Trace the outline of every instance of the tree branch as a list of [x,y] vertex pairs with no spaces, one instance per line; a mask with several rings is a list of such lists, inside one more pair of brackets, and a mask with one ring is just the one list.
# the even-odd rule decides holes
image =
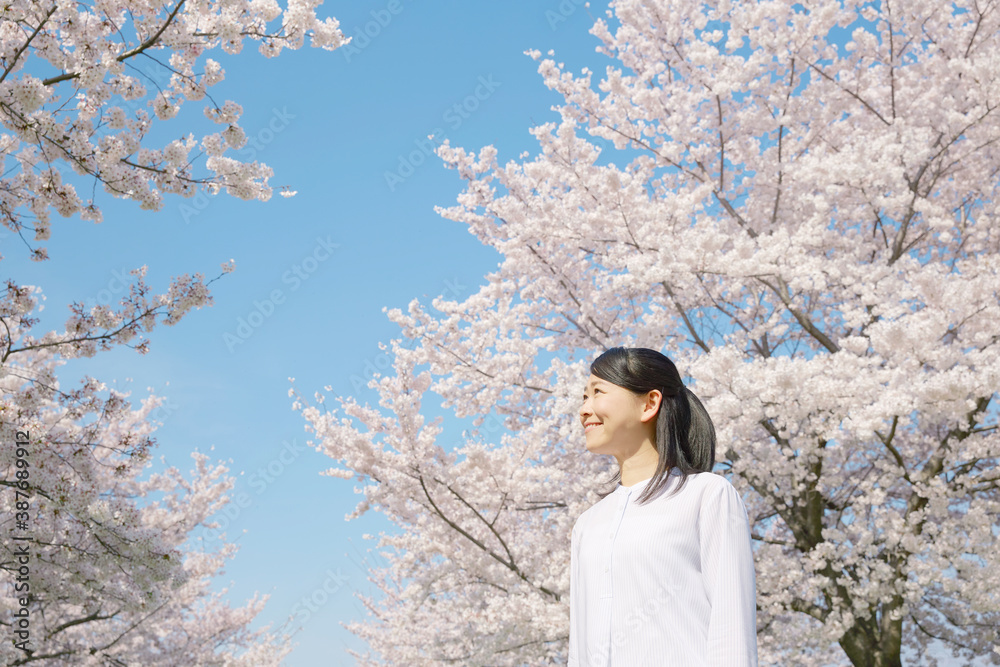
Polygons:
[[[163,24],[154,35],[135,48],[115,58],[118,62],[122,62],[143,52],[155,44],[168,26],[171,24],[186,0],[179,0]],[[75,73],[66,73],[43,80],[43,85],[49,85],[80,77],[80,72]]]

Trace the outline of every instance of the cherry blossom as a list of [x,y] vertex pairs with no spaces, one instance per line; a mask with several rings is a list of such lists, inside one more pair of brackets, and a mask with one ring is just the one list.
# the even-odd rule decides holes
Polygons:
[[[212,304],[201,275],[176,280],[167,294],[150,295],[141,268],[133,271],[136,281],[118,309],[98,305],[86,313],[80,304],[72,304],[64,332],[32,336],[42,290],[8,281],[0,302],[0,437],[5,444],[0,450],[2,528],[4,569],[13,573],[18,544],[10,536],[29,536],[29,642],[19,645],[8,640],[0,644],[0,658],[5,664],[100,665],[130,663],[149,665],[252,665],[277,664],[290,650],[287,636],[247,628],[268,599],[259,595],[240,608],[232,608],[210,585],[237,548],[223,539],[205,545],[196,539],[200,528],[216,528],[212,516],[226,504],[234,482],[225,465],[210,462],[207,454],[192,452],[193,468],[186,474],[172,465],[150,475],[156,425],[170,413],[161,397],[150,395],[134,408],[127,395],[86,376],[75,390],[61,386],[56,369],[73,357],[89,357],[121,344],[145,353],[149,343],[143,335],[159,324],[173,324],[191,309]],[[0,602],[1,624],[12,638],[11,616],[19,607],[19,596],[9,592]],[[26,525],[15,525],[18,488],[31,496]],[[21,483],[15,458],[27,460],[28,478]],[[27,455],[17,457],[14,443],[24,438]],[[4,576],[4,587],[11,588],[13,577]]]
[[[437,210],[504,256],[474,296],[387,311],[413,349],[392,340],[393,367],[370,381],[380,406],[361,405],[351,396],[315,405],[291,389],[316,447],[339,463],[326,474],[362,482],[363,498],[348,519],[375,510],[400,528],[377,541],[389,565],[371,573],[383,597],[365,600],[372,614],[350,627],[374,649],[359,664],[565,664],[568,638],[569,540],[574,520],[607,489],[616,462],[587,453],[577,409],[592,359],[611,346],[659,348],[673,358],[714,418],[720,443],[717,467],[745,497],[754,536],[762,665],[899,665],[905,653],[917,664],[936,664],[929,646],[942,643],[960,658],[993,660],[1000,627],[1000,483],[996,401],[1000,378],[1000,240],[998,174],[1000,170],[1000,14],[991,3],[915,0],[911,2],[617,0],[591,30],[609,64],[600,75],[530,51],[546,86],[563,97],[556,120],[532,128],[539,151],[502,163],[497,146],[470,151],[445,142],[437,154],[466,181],[456,205]],[[474,425],[457,437],[424,416],[427,399]]]
[[[72,302],[63,331],[36,332],[43,290],[8,277],[0,291],[0,519],[5,536],[0,557],[4,571],[0,621],[5,633],[0,659],[6,665],[277,665],[290,650],[290,638],[280,630],[249,628],[268,598],[260,595],[234,607],[211,584],[237,549],[223,534],[205,542],[204,535],[220,526],[212,517],[225,506],[234,483],[226,466],[195,450],[190,472],[164,463],[153,469],[154,431],[169,412],[164,398],[151,394],[134,405],[129,396],[88,375],[74,389],[61,384],[57,370],[70,359],[93,356],[123,345],[143,354],[150,348],[146,335],[159,325],[175,325],[192,310],[213,304],[203,273],[176,276],[163,293],[153,293],[144,280],[147,266],[136,268],[119,304],[90,306]],[[269,199],[271,168],[256,162],[243,163],[228,154],[247,140],[239,121],[244,109],[233,100],[215,101],[208,90],[226,76],[218,62],[205,55],[217,48],[234,55],[251,39],[268,58],[306,43],[331,51],[346,42],[334,18],[318,19],[314,0],[289,0],[284,10],[272,0],[212,3],[201,0],[179,0],[165,5],[139,2],[47,3],[13,0],[4,4],[0,26],[0,221],[22,241],[32,260],[46,261],[52,213],[100,223],[101,208],[77,194],[77,185],[91,190],[99,183],[110,196],[135,200],[143,209],[160,210],[168,193],[191,197],[199,187],[247,199]],[[203,101],[205,116],[222,128],[199,138],[190,132],[157,148],[147,136],[156,121],[175,118],[186,101]],[[14,591],[21,545],[30,544],[28,590]],[[17,642],[14,612],[27,609],[30,639]],[[222,276],[236,268],[231,259],[221,264]]]
[[[245,131],[238,123],[244,109],[234,100],[216,101],[208,91],[226,76],[219,62],[205,55],[218,48],[229,54],[240,53],[245,40],[259,41],[259,52],[268,57],[278,56],[284,48],[299,49],[308,35],[311,46],[331,51],[348,42],[334,18],[318,19],[316,0],[289,0],[283,10],[275,1],[249,0],[213,4],[204,0],[178,0],[166,5],[127,1],[97,3],[91,6],[14,0],[4,5],[0,38],[3,71],[0,75],[0,159],[5,172],[0,179],[0,222],[23,237],[25,231],[34,231],[33,242],[49,239],[52,209],[65,218],[78,213],[82,219],[101,222],[102,212],[92,199],[84,201],[64,175],[73,174],[76,184],[98,181],[110,195],[137,201],[143,209],[160,210],[167,192],[192,198],[200,187],[216,193],[219,189],[242,199],[269,200],[271,168],[255,161],[243,162],[225,154],[245,143]],[[203,101],[205,116],[223,128],[200,139],[191,134],[156,149],[146,137],[156,121],[174,119],[187,101]],[[45,247],[32,247],[33,259],[46,259]],[[207,155],[204,174],[198,168],[201,155]]]

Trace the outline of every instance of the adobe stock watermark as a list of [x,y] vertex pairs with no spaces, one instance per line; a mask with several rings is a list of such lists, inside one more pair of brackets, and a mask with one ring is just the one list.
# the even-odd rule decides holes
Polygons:
[[154,422],[161,426],[168,421],[171,416],[178,411],[179,406],[172,401],[168,395],[162,397],[158,397],[158,404],[149,414],[149,421]]
[[[605,651],[609,651],[613,648],[619,654],[618,659],[622,659],[620,652],[626,645],[628,636],[638,628],[648,626],[650,619],[661,614],[663,609],[677,605],[677,596],[681,586],[675,582],[660,583],[656,591],[647,592],[646,598],[641,607],[632,609],[622,620],[617,631],[612,636],[610,645],[606,645],[597,657],[599,664],[607,663],[609,657]],[[636,664],[651,664],[644,661]],[[649,657],[644,654],[643,658]]]
[[262,495],[299,457],[308,448],[293,438],[290,442],[286,440],[282,442],[282,448],[278,454],[262,466],[257,468],[248,478],[248,485],[254,492],[253,496],[242,490],[236,491],[228,504],[223,507],[217,514],[221,515],[215,521],[218,525],[209,530],[210,539],[219,539],[225,530],[242,515],[243,511],[253,506],[256,498]]
[[[372,357],[365,359],[361,374],[355,373],[350,376],[349,380],[355,393],[367,387],[369,381],[378,373],[385,372],[392,368],[393,357],[387,349]],[[459,283],[457,279],[444,280],[445,292],[438,296],[445,298],[456,298],[465,292],[466,286]],[[416,345],[417,339],[401,345],[404,349],[410,350]]]
[[372,42],[376,38],[381,34],[383,29],[387,28],[395,16],[401,13],[404,9],[402,0],[389,0],[384,9],[369,11],[372,18],[360,26],[356,26],[349,42],[338,49],[344,56],[348,63],[356,56],[360,55]]
[[589,9],[590,3],[586,0],[560,0],[556,10],[548,9],[545,13],[546,20],[551,30],[555,31],[561,24],[566,22],[581,6]]
[[[397,167],[394,171],[385,170],[384,177],[390,192],[394,192],[397,186],[410,177],[429,158],[435,155],[436,145],[430,140],[433,136],[440,142],[447,138],[443,128],[437,126],[427,138],[414,140],[416,148],[408,153],[399,155]],[[481,75],[477,78],[478,83],[472,93],[447,108],[442,115],[442,121],[452,130],[456,130],[500,87],[501,82],[495,81],[492,74],[485,76]]]
[[338,567],[335,572],[333,569],[327,569],[324,574],[325,578],[312,592],[301,597],[292,609],[291,617],[303,625],[311,619],[313,614],[317,612],[335,595],[344,588],[349,578],[341,573]]
[[[265,125],[253,133],[246,131],[246,144],[236,152],[237,156],[245,162],[251,162],[288,127],[296,116],[288,112],[287,107],[279,109],[274,107],[270,118]],[[179,204],[178,211],[186,224],[190,224],[191,220],[208,208],[212,200],[204,190],[200,189],[193,196],[190,203],[183,202]]]
[[252,307],[246,316],[238,317],[233,332],[227,331],[222,334],[222,339],[230,353],[235,352],[236,348],[246,342],[276,311],[286,300],[289,293],[295,291],[317,271],[321,265],[331,257],[334,250],[341,245],[331,242],[328,235],[327,238],[317,237],[316,244],[311,251],[282,274],[280,283],[290,286],[287,293],[281,288],[275,288],[262,299],[254,299]]
[[111,305],[114,298],[118,295],[128,291],[132,282],[128,275],[131,273],[129,269],[123,267],[120,269],[112,269],[110,278],[102,289],[99,290],[93,297],[89,297],[84,300],[84,306],[88,308],[92,308],[98,305]]
[[[349,552],[345,552],[360,577],[369,584],[369,594],[374,594],[376,585],[371,580],[373,573],[377,578],[380,572],[388,571],[391,567],[391,563],[386,559],[384,554],[371,547],[366,548],[365,554],[360,550],[352,537],[348,537],[348,542],[357,558]],[[358,612],[360,617],[365,614],[365,608],[360,605],[355,595],[354,605]],[[376,536],[365,534],[361,537],[367,541],[377,541]],[[356,590],[360,586],[355,586]]]

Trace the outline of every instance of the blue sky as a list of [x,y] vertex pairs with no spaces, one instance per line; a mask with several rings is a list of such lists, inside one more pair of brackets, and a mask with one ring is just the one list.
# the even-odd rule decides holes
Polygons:
[[[353,664],[344,647],[366,648],[339,623],[365,618],[354,592],[379,597],[365,570],[382,562],[363,535],[393,528],[374,511],[350,523],[344,520],[360,499],[353,482],[319,475],[336,462],[306,446],[305,421],[291,407],[288,376],[305,397],[332,384],[331,396],[353,394],[375,405],[375,392],[354,389],[389,359],[377,346],[400,334],[381,309],[405,306],[414,297],[428,306],[434,297],[463,298],[472,294],[502,258],[458,224],[435,215],[433,206],[454,204],[463,182],[418,146],[432,132],[470,150],[496,144],[502,162],[538,148],[528,128],[557,118],[551,107],[562,99],[546,89],[525,49],[555,50],[560,61],[602,69],[607,59],[595,54],[587,8],[569,1],[559,2],[381,2],[323,3],[319,15],[336,16],[356,44],[333,52],[306,47],[266,60],[250,42],[238,56],[211,53],[226,69],[226,79],[209,90],[219,104],[231,98],[244,106],[241,124],[253,141],[240,157],[261,160],[273,168],[275,195],[269,202],[244,202],[225,195],[187,199],[169,196],[158,213],[96,191],[105,219],[99,224],[54,216],[48,262],[31,263],[20,240],[10,232],[3,240],[3,276],[42,287],[46,300],[36,333],[63,327],[71,301],[116,303],[125,294],[118,276],[144,264],[152,291],[163,292],[172,276],[198,272],[214,278],[223,262],[234,258],[237,270],[211,285],[215,305],[189,313],[177,326],[155,328],[147,356],[124,348],[67,363],[59,375],[65,388],[87,373],[121,390],[130,390],[136,404],[151,391],[166,398],[156,438],[166,463],[190,471],[193,448],[227,461],[238,478],[226,531],[241,547],[216,584],[238,605],[258,591],[272,595],[256,626],[296,618],[296,649],[285,663],[291,666]],[[176,119],[160,123],[151,138],[164,143],[189,131],[216,131],[202,115],[203,102],[188,102]],[[446,420],[445,443],[458,443],[464,423]],[[282,184],[299,193],[289,200],[276,195]],[[157,77],[153,62],[139,62],[139,68]],[[309,597],[322,602],[306,612]]]
[[[145,264],[151,289],[164,292],[171,276],[199,272],[215,277],[220,263],[235,258],[237,270],[211,285],[216,305],[193,312],[174,327],[159,327],[152,333],[150,354],[142,356],[126,348],[67,363],[60,376],[65,388],[87,373],[142,400],[148,389],[167,399],[156,436],[166,463],[189,471],[193,448],[230,462],[231,473],[239,475],[226,524],[241,550],[216,583],[238,605],[259,590],[272,596],[255,626],[295,619],[297,647],[285,664],[292,666],[354,664],[344,647],[366,648],[339,623],[365,618],[355,593],[378,597],[378,589],[367,580],[367,568],[382,564],[363,535],[393,528],[374,511],[351,523],[344,520],[360,500],[354,481],[323,477],[319,473],[337,463],[306,446],[305,421],[291,407],[289,376],[305,397],[331,384],[330,396],[351,395],[375,405],[377,396],[363,385],[374,368],[385,369],[389,358],[377,346],[400,334],[381,309],[405,306],[414,297],[428,307],[433,297],[462,298],[472,295],[502,257],[478,242],[463,225],[438,217],[432,207],[453,205],[463,182],[420,146],[432,132],[470,150],[495,144],[501,163],[538,148],[528,128],[557,118],[551,107],[562,99],[546,89],[525,49],[555,50],[556,60],[602,73],[609,60],[594,53],[597,40],[587,32],[605,3],[588,8],[573,0],[516,2],[382,0],[321,5],[319,14],[336,16],[355,44],[334,52],[304,47],[267,60],[249,43],[238,56],[210,53],[226,69],[226,80],[209,90],[219,104],[231,98],[245,107],[241,123],[252,141],[239,157],[262,160],[274,169],[272,187],[289,186],[297,196],[246,203],[227,196],[168,199],[155,214],[97,191],[105,220],[99,224],[55,217],[47,262],[31,263],[16,236],[4,237],[4,276],[44,288],[46,306],[36,332],[62,328],[73,300],[90,306],[125,296],[118,276]],[[203,102],[190,102],[176,120],[161,123],[151,139],[164,142],[195,130],[214,131],[202,115]],[[456,444],[465,425],[428,405],[428,413],[446,415],[444,442]],[[151,63],[138,64],[156,77]]]

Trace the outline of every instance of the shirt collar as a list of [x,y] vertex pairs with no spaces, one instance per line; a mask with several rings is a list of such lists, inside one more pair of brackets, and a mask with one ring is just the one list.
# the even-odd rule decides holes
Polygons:
[[625,486],[619,481],[615,491],[623,494],[640,492],[653,478],[651,477],[635,483],[630,486]]
[[[655,475],[644,480],[637,482],[630,486],[625,486],[619,481],[615,489],[615,493],[624,495],[628,494],[636,496],[640,493],[649,482],[656,476]],[[675,476],[680,475],[680,471],[676,466],[670,470],[670,476]]]

